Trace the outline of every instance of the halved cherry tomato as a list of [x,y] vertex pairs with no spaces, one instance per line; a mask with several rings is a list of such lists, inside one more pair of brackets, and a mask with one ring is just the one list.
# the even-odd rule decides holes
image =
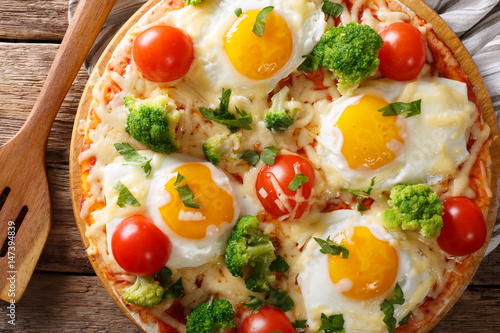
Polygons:
[[138,35],[134,42],[133,49],[133,58],[139,70],[147,79],[157,82],[169,82],[180,78],[188,72],[194,57],[193,44],[191,38],[184,30],[171,26],[154,26],[144,31]]
[[437,241],[442,250],[452,255],[458,256],[462,256],[470,254],[480,249],[485,242],[487,235],[487,228],[483,214],[479,207],[471,200],[465,197],[458,196],[447,199],[443,202],[444,213],[443,216],[443,226]]
[[378,68],[382,74],[388,78],[399,81],[411,80],[417,77],[426,62],[426,46],[424,38],[421,32],[411,24],[402,22],[399,22],[391,24],[380,32],[382,38],[384,43],[379,53],[380,64]]
[[[258,174],[255,186],[258,198],[266,211],[276,218],[289,214],[291,214],[287,219],[299,219],[310,205],[309,200],[315,179],[314,169],[308,161],[297,155],[278,155],[275,159],[274,165],[263,165]],[[299,172],[308,177],[308,182],[302,184],[301,188],[295,191],[289,190],[289,184]]]
[[259,309],[258,313],[252,313],[246,316],[238,329],[238,333],[265,333],[281,331],[283,333],[295,333],[292,323],[281,309],[274,308],[266,305]]
[[115,259],[121,268],[130,273],[142,276],[150,275],[158,271],[164,267],[170,256],[171,252],[171,243],[168,237],[155,225],[150,220],[143,216],[139,215],[134,215],[126,218],[116,227],[111,239],[111,248]]

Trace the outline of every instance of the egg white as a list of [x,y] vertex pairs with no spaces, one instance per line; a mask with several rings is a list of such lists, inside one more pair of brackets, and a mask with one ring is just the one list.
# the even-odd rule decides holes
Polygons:
[[[160,22],[164,24],[174,25],[186,31],[193,40],[194,52],[194,60],[189,72],[185,77],[188,85],[198,92],[198,94],[212,103],[217,104],[222,88],[232,89],[234,94],[241,95],[250,98],[267,95],[281,79],[285,78],[301,64],[303,60],[302,56],[311,52],[327,28],[324,14],[314,2],[303,0],[290,1],[282,0],[224,0],[220,1],[205,1],[196,6],[187,6],[181,9],[168,13]],[[226,54],[223,43],[225,34],[237,19],[234,11],[240,7],[243,12],[254,9],[259,10],[267,6],[274,6],[273,11],[283,17],[287,22],[292,33],[294,48],[290,59],[286,65],[271,78],[264,80],[256,80],[250,79],[241,74],[234,68]]]
[[[376,177],[375,189],[387,190],[397,183],[413,184],[420,183],[431,185],[438,183],[455,174],[459,165],[464,162],[469,155],[467,148],[468,132],[474,121],[475,105],[467,99],[467,88],[464,83],[442,78],[427,78],[407,83],[403,83],[386,80],[373,81],[356,91],[356,95],[351,97],[343,97],[331,103],[321,102],[317,106],[322,115],[322,125],[319,136],[318,154],[321,158],[320,162],[330,180],[330,184],[341,181],[345,187],[357,188],[355,186],[365,187],[372,177]],[[405,142],[397,157],[393,161],[382,167],[375,170],[352,170],[341,152],[343,141],[342,132],[334,126],[345,108],[355,103],[366,94],[381,97],[390,103],[398,101],[408,102],[421,99],[421,114],[407,118],[399,115],[397,121],[405,130],[402,136]]]
[[[106,224],[108,247],[108,253],[112,256],[111,238],[115,228],[125,217],[135,214],[141,214],[147,217],[161,230],[168,236],[172,244],[172,250],[170,258],[166,264],[170,268],[194,267],[202,265],[216,258],[224,253],[226,244],[234,225],[240,214],[240,205],[233,189],[237,185],[229,179],[224,172],[210,163],[188,156],[176,154],[166,156],[144,151],[138,151],[142,155],[152,157],[152,173],[148,180],[137,165],[126,164],[121,155],[105,167],[105,188],[108,216],[116,216],[113,218],[109,218]],[[223,223],[218,227],[212,226],[207,229],[206,237],[198,240],[185,238],[177,234],[168,227],[161,216],[159,209],[170,200],[170,194],[165,191],[164,187],[168,180],[178,174],[173,171],[180,166],[189,162],[198,162],[204,164],[210,169],[214,182],[233,197],[234,216],[230,223]],[[140,203],[140,207],[127,206],[123,208],[117,207],[116,202],[119,193],[112,188],[114,183],[119,180],[123,183]]]
[[[316,331],[321,323],[321,312],[326,315],[343,314],[345,322],[344,327],[347,332],[383,332],[388,329],[383,321],[384,315],[380,310],[380,305],[384,299],[393,297],[393,287],[384,295],[366,300],[358,300],[352,299],[342,294],[349,282],[344,279],[335,284],[331,281],[328,268],[328,255],[321,253],[318,245],[312,238],[305,247],[302,256],[304,267],[297,280],[300,286],[307,312],[308,325],[311,331]],[[398,322],[424,299],[436,280],[435,275],[430,274],[426,264],[427,260],[417,248],[413,248],[405,239],[403,235],[389,233],[380,223],[379,215],[372,212],[364,215],[355,210],[338,210],[324,215],[322,223],[327,224],[327,231],[323,234],[318,234],[313,236],[325,239],[329,236],[332,240],[337,234],[358,226],[367,226],[374,236],[380,240],[387,241],[396,248],[399,258],[399,266],[396,281],[401,287],[406,299],[404,305],[395,305],[395,317]]]

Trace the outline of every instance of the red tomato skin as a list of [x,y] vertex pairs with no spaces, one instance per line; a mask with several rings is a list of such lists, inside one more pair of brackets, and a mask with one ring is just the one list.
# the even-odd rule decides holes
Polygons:
[[384,42],[379,54],[380,63],[378,70],[386,77],[398,81],[405,81],[415,79],[421,71],[426,61],[426,47],[425,40],[421,32],[411,24],[402,22],[398,22],[390,25],[381,31],[380,34]]
[[451,255],[458,256],[463,256],[468,255],[480,249],[485,243],[487,236],[487,227],[481,209],[471,200],[462,196],[447,198],[443,203],[444,210],[443,219],[443,226],[437,241],[441,249]]
[[156,82],[168,82],[176,80],[182,77],[188,72],[194,57],[193,43],[190,36],[184,30],[171,26],[156,26],[148,29],[139,34],[134,42],[133,49],[133,58],[139,70],[146,79]]
[[295,333],[292,323],[281,309],[274,308],[266,305],[259,309],[258,313],[249,313],[244,319],[238,329],[238,333],[263,333],[276,332],[279,330],[283,333]]
[[124,219],[117,227],[112,235],[111,244],[113,255],[119,266],[128,272],[141,276],[151,275],[164,267],[170,256],[171,252],[171,243],[168,237],[155,225],[150,220],[143,216],[139,215],[133,215]]
[[[303,184],[301,188],[304,201],[300,203],[298,208],[296,209],[295,216],[286,219],[292,218],[297,219],[301,217],[311,204],[306,200],[310,197],[315,179],[314,169],[308,161],[297,155],[288,154],[286,155],[280,155],[276,156],[274,165],[263,165],[258,173],[255,187],[258,198],[265,210],[275,218],[281,217],[290,213],[288,210],[284,211],[274,202],[279,197],[272,183],[272,177],[278,182],[285,195],[289,196],[288,202],[293,211],[298,202],[294,199],[298,191],[291,191],[288,187],[296,174],[301,173],[308,177],[309,181]],[[268,195],[264,198],[259,191],[263,188]]]

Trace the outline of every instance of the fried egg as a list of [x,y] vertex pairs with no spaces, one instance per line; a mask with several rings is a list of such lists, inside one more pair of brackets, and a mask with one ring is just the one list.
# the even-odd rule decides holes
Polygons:
[[[111,254],[110,241],[114,229],[124,217],[134,214],[141,214],[147,217],[168,236],[172,244],[171,256],[166,265],[171,268],[194,267],[202,265],[224,253],[226,243],[240,214],[240,207],[233,188],[234,184],[223,171],[211,164],[191,157],[175,154],[167,156],[155,153],[151,164],[153,172],[148,180],[137,165],[124,164],[123,158],[119,157],[105,167],[105,186],[111,189],[106,191],[108,206],[112,206],[119,218],[114,219],[107,224],[108,239],[108,250]],[[117,181],[121,181],[141,204],[140,207],[127,206],[120,209],[116,204],[117,191],[111,187]],[[192,208],[185,206],[176,187],[181,187],[187,184],[194,195],[194,201],[201,208]],[[175,184],[178,174],[185,178],[183,182]]]
[[419,249],[405,242],[404,236],[391,234],[381,225],[378,214],[371,213],[363,215],[353,210],[339,210],[324,215],[323,222],[326,226],[326,232],[314,236],[325,240],[329,237],[333,242],[346,247],[350,254],[345,259],[341,256],[321,253],[318,243],[313,239],[309,240],[302,254],[302,259],[305,263],[302,272],[297,276],[307,311],[307,320],[311,331],[316,331],[320,326],[322,313],[328,316],[342,313],[345,321],[344,327],[347,332],[382,332],[387,330],[384,320],[384,314],[379,308],[384,299],[393,298],[396,282],[401,286],[406,302],[402,305],[395,305],[395,317],[398,322],[424,299],[436,281],[436,275],[432,274],[428,268],[428,259],[424,257]]
[[[249,97],[267,95],[281,79],[285,78],[303,62],[302,56],[310,53],[327,28],[324,14],[314,2],[303,0],[295,1],[273,0],[225,0],[223,1],[205,1],[195,7],[190,6],[168,13],[161,23],[174,25],[186,31],[192,37],[195,57],[190,71],[186,76],[189,85],[199,91],[200,95],[215,103],[220,95],[222,88],[231,88],[235,94],[239,94]],[[265,20],[265,27],[261,38],[252,31],[259,12],[268,5],[274,7]],[[235,11],[241,8],[241,14],[237,16]]]
[[[376,177],[376,188],[386,190],[398,183],[418,183],[435,184],[454,175],[458,167],[469,155],[467,148],[468,129],[472,126],[476,114],[474,104],[467,99],[467,88],[464,83],[442,78],[416,80],[407,84],[386,80],[374,81],[362,88],[358,89],[355,96],[349,97],[345,96],[331,103],[322,102],[319,107],[323,118],[319,137],[320,143],[318,150],[322,163],[333,182],[339,181],[338,176],[345,187],[366,186],[372,177]],[[402,115],[394,116],[383,116],[379,109],[395,101],[408,102],[415,101],[421,99],[421,114],[406,118]]]

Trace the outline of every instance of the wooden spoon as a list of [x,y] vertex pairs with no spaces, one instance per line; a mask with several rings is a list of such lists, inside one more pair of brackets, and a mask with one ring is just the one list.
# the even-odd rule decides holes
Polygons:
[[85,58],[114,4],[116,0],[81,0],[77,8],[55,58],[40,94],[25,124],[13,138],[0,148],[0,247],[2,251],[0,259],[0,298],[8,302],[16,302],[22,297],[37,263],[49,233],[51,222],[51,207],[49,187],[45,167],[45,153],[48,135],[55,117]]

